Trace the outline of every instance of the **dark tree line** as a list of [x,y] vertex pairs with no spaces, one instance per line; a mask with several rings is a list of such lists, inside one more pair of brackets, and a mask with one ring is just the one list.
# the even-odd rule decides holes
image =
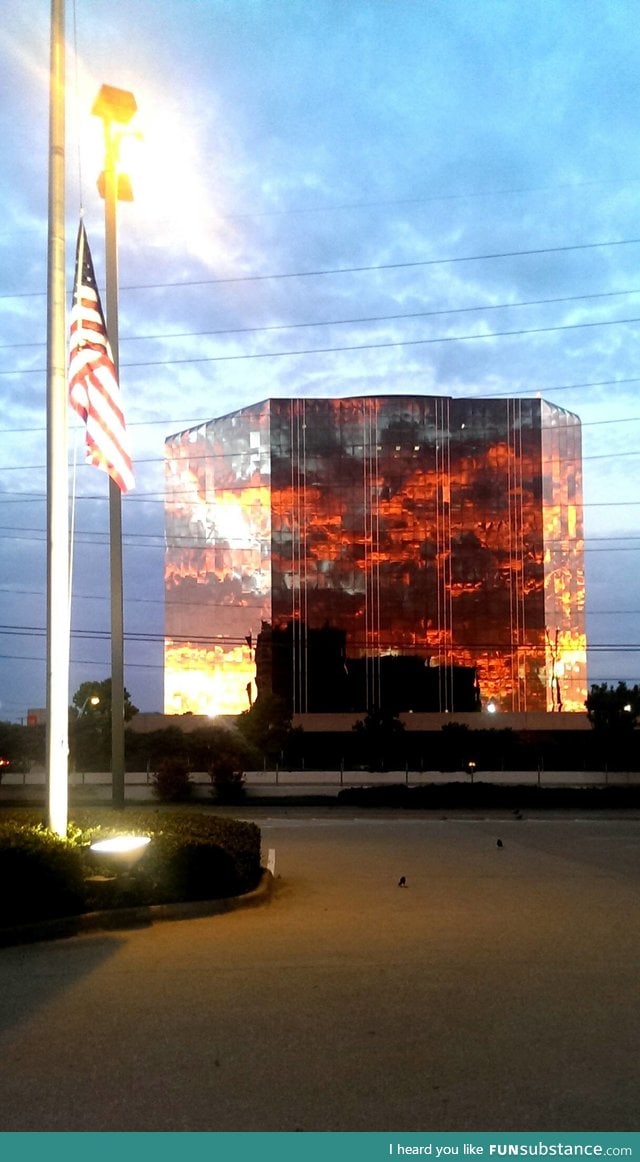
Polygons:
[[[229,773],[269,766],[337,769],[341,765],[372,770],[427,769],[459,771],[501,769],[531,769],[542,764],[548,769],[637,770],[640,764],[640,685],[616,684],[593,685],[585,704],[593,733],[563,731],[529,732],[506,729],[473,729],[454,720],[440,731],[425,733],[406,731],[397,716],[373,710],[357,723],[350,734],[310,735],[293,728],[285,703],[271,695],[261,695],[248,712],[237,716],[232,725],[217,723],[188,732],[176,724],[154,732],[125,731],[126,769],[155,771],[165,759],[180,761],[188,770]],[[82,683],[73,697],[69,720],[70,764],[78,770],[108,770],[110,765],[111,685],[109,681]],[[45,762],[45,727],[0,722],[0,780],[6,769],[23,770]],[[129,723],[138,711],[125,691],[125,716]]]

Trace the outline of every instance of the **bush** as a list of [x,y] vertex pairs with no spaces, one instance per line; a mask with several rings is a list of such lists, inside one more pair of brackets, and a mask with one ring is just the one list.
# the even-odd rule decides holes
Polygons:
[[427,784],[408,788],[401,784],[344,788],[337,797],[340,803],[362,807],[393,807],[440,810],[457,808],[514,810],[557,809],[586,810],[636,808],[640,807],[640,786],[593,786],[577,787],[493,784],[481,782],[470,783]]
[[211,781],[211,792],[216,801],[222,804],[237,804],[244,801],[246,796],[245,785],[245,776],[243,771],[235,769],[228,763],[220,762],[212,764],[207,772]]
[[221,898],[237,894],[241,888],[241,880],[233,858],[222,846],[197,838],[186,841],[172,837],[163,837],[155,841],[158,846],[160,877],[156,882],[158,891],[168,900]]
[[338,794],[338,801],[349,805],[376,806],[406,806],[409,798],[409,789],[403,782],[394,784],[382,784],[370,786],[343,788]]
[[[213,815],[162,811],[117,812],[94,809],[78,811],[65,841],[57,838],[36,823],[36,812],[19,812],[25,822],[4,822],[0,828],[0,927],[10,927],[35,921],[75,915],[97,908],[129,907],[195,899],[214,899],[254,889],[260,878],[260,830],[256,825]],[[145,834],[153,838],[141,857],[130,869],[90,850],[91,842],[118,834]]]
[[160,800],[164,802],[186,802],[191,796],[193,789],[186,760],[173,757],[167,757],[159,762],[157,768],[152,777],[153,794]]
[[71,915],[83,910],[85,896],[83,863],[80,851],[67,842],[36,826],[9,828],[2,826],[0,832],[0,926],[9,926]]

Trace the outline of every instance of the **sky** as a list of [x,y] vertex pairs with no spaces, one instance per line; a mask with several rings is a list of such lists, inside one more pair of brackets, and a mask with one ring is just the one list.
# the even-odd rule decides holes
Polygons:
[[[269,397],[395,393],[493,397],[542,397],[579,415],[583,424],[588,682],[640,681],[640,121],[640,28],[636,0],[382,0],[83,0],[66,0],[66,246],[69,293],[81,207],[99,282],[104,287],[104,209],[95,185],[103,163],[102,126],[90,111],[102,83],[133,91],[139,135],[124,143],[135,200],[119,207],[120,385],[134,457],[137,488],[123,499],[125,686],[141,711],[162,710],[163,554],[163,443],[171,433]],[[50,15],[47,0],[4,0],[0,36],[0,400],[0,720],[22,721],[30,708],[45,706],[46,679],[46,290]],[[108,478],[83,462],[82,434],[70,421],[75,500],[70,698],[82,681],[109,677]]]

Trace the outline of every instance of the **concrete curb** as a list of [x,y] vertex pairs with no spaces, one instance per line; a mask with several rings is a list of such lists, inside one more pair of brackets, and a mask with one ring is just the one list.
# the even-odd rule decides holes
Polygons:
[[211,900],[201,900],[141,906],[88,913],[4,929],[0,929],[0,948],[42,941],[60,939],[92,932],[147,927],[158,921],[171,921],[211,916],[260,905],[270,901],[273,889],[273,874],[264,868],[257,888],[238,896]]

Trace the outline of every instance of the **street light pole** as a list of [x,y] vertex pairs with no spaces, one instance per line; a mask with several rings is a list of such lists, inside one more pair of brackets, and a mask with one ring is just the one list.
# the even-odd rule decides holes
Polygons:
[[[112,719],[111,726],[112,751],[111,756],[112,788],[112,805],[116,808],[124,808],[124,652],[122,526],[122,505],[120,488],[110,476],[109,481],[111,640]],[[119,381],[118,279],[117,222],[117,144],[114,140],[113,125],[105,121],[105,239],[106,307],[107,328],[117,377]]]
[[[122,126],[128,124],[137,107],[132,93],[103,85],[94,104],[92,112],[103,119],[105,142],[105,168],[97,184],[105,203],[106,323],[116,374],[119,378],[117,207],[118,200],[132,200],[131,186],[124,175],[119,175],[119,148]],[[110,476],[109,485],[111,633],[111,667],[112,703],[111,742],[112,806],[123,809],[125,800],[124,743],[124,646],[122,531],[122,509],[120,488]]]

